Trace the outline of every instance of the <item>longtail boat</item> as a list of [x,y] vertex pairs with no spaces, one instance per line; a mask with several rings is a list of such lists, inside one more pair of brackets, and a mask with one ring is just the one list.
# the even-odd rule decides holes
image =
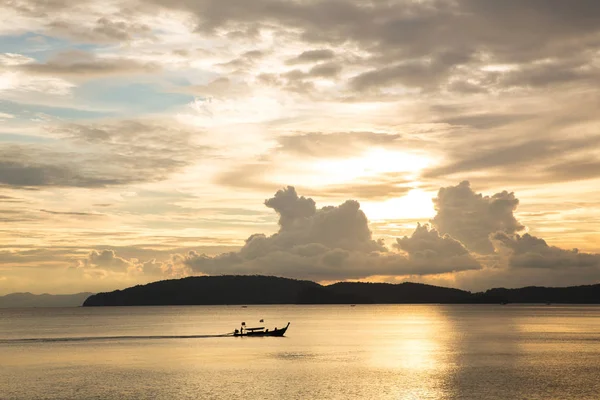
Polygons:
[[240,337],[244,337],[248,336],[253,337],[261,337],[268,336],[283,337],[289,326],[291,324],[289,323],[283,328],[270,330],[263,327],[247,328],[243,324],[241,328],[234,331],[233,336]]

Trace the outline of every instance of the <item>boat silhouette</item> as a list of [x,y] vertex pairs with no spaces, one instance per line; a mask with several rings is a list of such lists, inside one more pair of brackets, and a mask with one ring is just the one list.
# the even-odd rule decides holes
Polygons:
[[234,331],[233,336],[238,337],[262,337],[266,336],[283,337],[288,328],[291,322],[287,322],[289,323],[283,328],[278,329],[276,328],[272,330],[266,329],[264,327],[246,328],[243,322],[241,328]]

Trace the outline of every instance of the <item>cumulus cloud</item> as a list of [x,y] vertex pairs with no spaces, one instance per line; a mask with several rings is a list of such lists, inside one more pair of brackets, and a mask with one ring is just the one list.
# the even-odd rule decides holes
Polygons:
[[461,243],[455,240],[448,235],[440,236],[438,232],[434,229],[430,229],[429,225],[424,225],[418,224],[411,237],[398,238],[395,246],[412,256],[417,257],[425,258],[442,256],[443,257],[461,256],[467,254],[468,252]]
[[279,223],[283,230],[287,230],[291,229],[295,223],[301,223],[311,217],[316,213],[316,206],[313,199],[298,196],[294,187],[288,186],[288,188],[284,190],[279,190],[274,197],[265,201],[266,206],[275,210],[280,216]]
[[509,234],[513,234],[524,229],[523,225],[519,223],[513,214],[520,202],[512,192],[503,191],[492,196],[485,196],[476,193],[472,190],[468,181],[464,181],[455,186],[440,188],[437,196],[433,201],[437,214],[431,221],[441,234],[448,234],[462,243],[471,251],[483,254],[494,253],[494,248],[488,236],[499,231]]
[[88,254],[87,258],[79,262],[79,266],[85,268],[95,268],[109,270],[119,272],[126,272],[130,268],[134,268],[135,262],[117,256],[113,250],[104,250],[100,251],[94,250]]
[[391,252],[385,247],[383,242],[374,240],[368,225],[368,221],[358,202],[349,200],[340,205],[317,208],[313,200],[297,194],[293,186],[278,191],[272,198],[265,201],[265,205],[275,210],[280,216],[278,232],[270,236],[255,234],[249,237],[240,251],[226,253],[212,257],[192,251],[182,258],[183,263],[197,273],[212,274],[264,274],[318,280],[338,280],[369,277],[375,275],[427,275],[482,268],[478,262],[471,257],[461,244],[448,237],[440,237],[435,230],[429,230],[428,226],[419,226],[411,237],[398,240],[398,247],[402,252]]
[[499,232],[492,236],[492,239],[496,245],[499,251],[506,251],[510,254],[509,261],[510,266],[516,268],[564,269],[575,268],[590,268],[588,267],[600,268],[600,254],[583,253],[576,249],[568,250],[553,246],[548,245],[545,240],[528,234],[520,235],[509,235],[505,233]]
[[97,275],[102,276],[113,273],[125,274],[129,276],[147,277],[153,279],[178,277],[187,276],[189,271],[185,267],[177,255],[173,255],[167,261],[163,262],[152,259],[146,261],[142,261],[135,258],[128,259],[117,255],[116,251],[109,249],[102,250],[91,250],[84,259],[77,260],[75,268],[83,271],[87,273],[91,272]]

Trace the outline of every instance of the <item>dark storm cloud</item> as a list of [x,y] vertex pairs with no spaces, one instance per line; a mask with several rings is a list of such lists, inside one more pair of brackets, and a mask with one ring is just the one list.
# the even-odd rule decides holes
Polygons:
[[489,235],[498,231],[513,234],[525,228],[519,223],[513,214],[520,202],[512,192],[503,191],[492,196],[485,196],[476,193],[472,190],[468,181],[463,181],[459,185],[441,188],[433,201],[437,214],[431,221],[441,234],[447,234],[463,243],[467,249],[476,253],[487,254],[494,252],[494,247],[489,239]]
[[277,192],[274,197],[265,201],[265,205],[275,210],[280,216],[280,230],[271,236],[256,234],[249,237],[240,251],[227,253],[212,257],[193,252],[183,256],[183,263],[197,273],[218,274],[234,273],[239,274],[263,274],[320,280],[360,278],[376,275],[425,275],[481,268],[459,243],[447,237],[440,237],[435,230],[429,230],[427,226],[417,228],[413,235],[399,240],[398,245],[407,255],[388,251],[382,242],[373,240],[366,216],[361,210],[358,201],[348,200],[340,205],[317,208],[313,200],[298,195],[292,186]]
[[[564,269],[573,268],[590,268],[588,267],[600,268],[600,259],[600,254],[581,253],[577,249],[567,250],[554,246],[550,246],[542,239],[529,234],[519,235],[509,235],[505,233],[499,232],[492,236],[492,239],[498,247],[508,249],[510,253],[509,266],[516,268]],[[598,269],[598,273],[600,274],[600,269]]]

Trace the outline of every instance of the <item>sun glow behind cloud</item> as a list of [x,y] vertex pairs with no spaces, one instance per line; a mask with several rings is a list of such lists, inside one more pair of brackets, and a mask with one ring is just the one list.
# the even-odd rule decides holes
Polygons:
[[412,189],[404,196],[379,202],[361,202],[361,206],[368,218],[373,221],[404,219],[421,219],[426,220],[434,216],[435,212],[432,201],[433,195],[420,189]]
[[375,177],[382,174],[391,173],[399,173],[401,179],[414,179],[418,172],[430,165],[430,159],[422,155],[408,152],[387,150],[382,148],[374,148],[366,151],[362,156],[338,160],[327,160],[316,162],[313,166],[315,172],[321,174],[321,178],[329,183],[347,183],[359,178]]

